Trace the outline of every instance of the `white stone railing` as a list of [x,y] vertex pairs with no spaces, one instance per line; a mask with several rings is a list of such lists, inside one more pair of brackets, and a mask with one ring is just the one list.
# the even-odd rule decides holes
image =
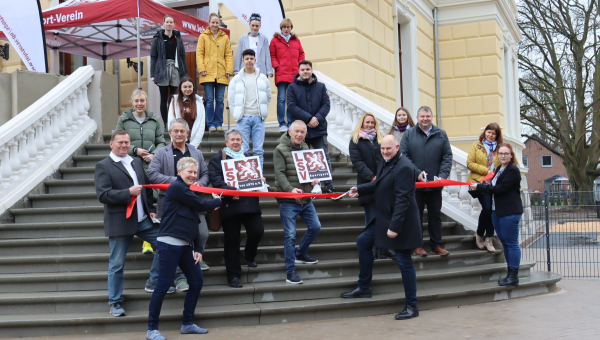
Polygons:
[[[96,130],[97,125],[95,121],[89,118],[88,113],[90,106],[88,98],[88,85],[92,80],[94,71],[91,65],[79,68],[33,104],[0,127],[0,214],[16,203],[48,176],[58,170],[59,166],[71,156]],[[36,84],[30,84],[33,88]]]
[[[394,113],[390,112],[359,95],[345,86],[337,82],[319,71],[315,71],[318,80],[326,85],[331,101],[331,108],[327,117],[328,127],[328,142],[340,150],[344,155],[349,155],[349,143],[351,134],[357,123],[360,115],[366,112],[373,113],[378,120],[382,133],[387,133],[390,129],[394,119]],[[468,192],[468,186],[452,186],[444,188],[442,212],[451,218],[462,224],[467,228],[473,230],[477,230],[478,219],[481,208],[478,200],[471,197]],[[452,145],[453,158],[450,179],[466,182],[469,172],[467,165],[467,153],[457,148]]]

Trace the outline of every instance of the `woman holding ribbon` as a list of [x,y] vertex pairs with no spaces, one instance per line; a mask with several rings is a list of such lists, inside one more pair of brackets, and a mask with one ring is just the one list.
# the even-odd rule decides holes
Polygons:
[[[471,171],[468,177],[467,182],[479,181],[489,173],[491,173],[500,163],[497,153],[498,145],[503,143],[501,128],[497,123],[490,123],[485,128],[478,141],[473,144],[468,154],[467,163],[467,168]],[[484,193],[478,197],[480,203],[482,207],[479,217],[478,226],[476,233],[476,244],[481,249],[486,249],[490,252],[495,252],[492,240],[494,233],[494,228],[492,222],[492,195],[488,193]]]
[[402,138],[406,130],[407,130],[415,126],[415,124],[408,110],[403,107],[399,107],[396,112],[395,118],[393,122],[392,126],[389,132],[388,131],[388,135],[394,135],[398,143],[401,143]]
[[265,35],[260,33],[259,31],[261,27],[261,16],[257,13],[252,13],[250,17],[250,23],[249,21],[250,31],[240,37],[234,64],[234,74],[238,73],[240,69],[244,68],[242,52],[248,49],[254,50],[256,60],[255,67],[259,69],[261,73],[269,77],[273,77],[272,61],[271,60],[269,46],[269,40]]
[[519,284],[518,272],[520,265],[521,250],[519,243],[519,225],[523,212],[523,207],[520,192],[520,188],[521,176],[515,154],[510,144],[503,143],[498,143],[497,147],[500,164],[496,169],[490,184],[478,183],[473,183],[470,187],[480,193],[490,194],[492,197],[491,202],[492,218],[493,224],[499,239],[503,246],[506,260],[508,273],[506,277],[497,281],[500,286],[515,286]]

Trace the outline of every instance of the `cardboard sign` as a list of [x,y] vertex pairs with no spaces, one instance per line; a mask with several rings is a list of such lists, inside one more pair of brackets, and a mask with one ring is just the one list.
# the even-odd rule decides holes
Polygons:
[[312,182],[315,178],[321,181],[328,180],[332,180],[332,178],[324,152],[322,149],[310,149],[312,150],[291,151],[300,183],[307,183]]
[[261,179],[263,176],[258,155],[251,157],[247,157],[243,158],[222,160],[222,168],[224,179],[229,186],[235,187],[240,191],[245,191],[264,190],[264,183]]

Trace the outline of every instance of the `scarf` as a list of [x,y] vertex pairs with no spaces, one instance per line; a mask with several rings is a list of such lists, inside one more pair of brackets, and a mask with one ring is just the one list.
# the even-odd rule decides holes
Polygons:
[[359,133],[359,138],[364,139],[366,139],[372,142],[375,138],[376,138],[377,134],[374,128],[369,130],[360,130]]
[[495,141],[491,142],[484,138],[482,142],[483,142],[483,144],[489,147],[489,149],[491,152],[496,150],[497,145],[497,141]]
[[223,149],[226,153],[226,155],[234,159],[243,158],[245,157],[243,150],[244,149],[240,149],[240,151],[236,152],[232,150],[228,147],[226,147]]
[[405,132],[408,126],[408,121],[406,124],[400,125],[396,125],[394,126],[397,130],[401,132]]
[[281,36],[285,39],[288,44],[289,42],[289,41],[292,35],[291,33],[287,36],[283,35],[283,33],[281,33]]
[[491,142],[486,139],[482,139],[484,140],[482,141],[484,145],[488,146],[488,147],[490,151],[487,156],[487,165],[489,169],[493,169],[494,158],[496,154],[497,142],[498,141],[495,141]]
[[255,37],[259,35],[260,33],[261,32],[257,32],[256,34],[251,31],[249,31],[249,34]]

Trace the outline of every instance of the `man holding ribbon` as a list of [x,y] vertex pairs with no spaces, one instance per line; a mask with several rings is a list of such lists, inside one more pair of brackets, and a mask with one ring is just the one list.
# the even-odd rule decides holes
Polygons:
[[[280,215],[284,229],[284,253],[287,277],[286,282],[294,284],[300,284],[304,282],[297,274],[295,264],[315,264],[319,261],[308,255],[308,248],[320,231],[321,225],[315,209],[310,197],[301,199],[285,198],[277,198],[280,209]],[[275,172],[275,191],[301,194],[311,192],[313,187],[319,183],[318,178],[309,183],[301,183],[293,160],[292,151],[310,149],[304,140],[307,133],[307,124],[300,120],[295,120],[289,129],[280,139],[280,144],[276,147],[273,155]],[[296,240],[296,216],[301,216],[307,226],[307,231],[303,238],[297,252],[295,248]]]

